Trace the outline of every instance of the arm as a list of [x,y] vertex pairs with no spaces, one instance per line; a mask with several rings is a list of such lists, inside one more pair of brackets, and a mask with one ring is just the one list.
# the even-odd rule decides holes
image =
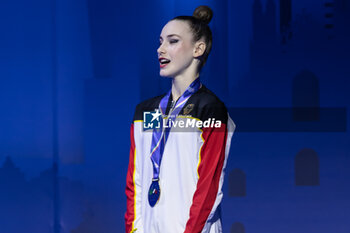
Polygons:
[[[221,201],[223,195],[221,190],[223,182],[223,170],[227,157],[234,128],[235,128],[234,124],[230,118],[229,119],[220,117],[215,117],[216,119],[221,118],[222,120],[221,128],[203,128],[202,137],[204,141],[200,151],[200,163],[198,169],[199,178],[197,182],[196,190],[193,196],[192,204],[190,210],[189,218],[186,225],[185,233],[198,233],[203,231],[207,232],[209,225],[205,224],[213,218],[217,208]],[[227,116],[227,110],[221,111],[217,107],[215,112],[222,116]],[[215,111],[209,111],[212,113]]]
[[140,216],[141,204],[141,194],[140,181],[137,169],[136,154],[136,149],[134,135],[134,123],[132,123],[130,130],[130,135],[131,143],[129,157],[129,162],[126,180],[126,187],[125,191],[127,198],[127,210],[125,214],[125,225],[126,233],[130,233],[135,231],[142,232],[141,215]]

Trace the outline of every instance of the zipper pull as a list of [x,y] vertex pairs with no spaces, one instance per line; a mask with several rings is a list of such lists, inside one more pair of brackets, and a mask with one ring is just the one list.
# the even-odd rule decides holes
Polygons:
[[175,100],[174,100],[172,100],[171,107],[172,110],[175,106],[176,102]]

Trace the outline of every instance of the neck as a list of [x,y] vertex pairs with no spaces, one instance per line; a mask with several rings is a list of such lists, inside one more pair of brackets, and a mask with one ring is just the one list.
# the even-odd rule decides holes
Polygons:
[[172,91],[171,89],[172,95],[172,99],[176,101],[185,91],[190,84],[197,78],[199,77],[198,67],[199,63],[199,59],[193,59],[191,64],[185,69],[173,77],[172,82]]
[[172,95],[172,99],[176,101],[185,91],[188,87],[195,79],[199,77],[199,74],[196,75],[188,77],[180,76],[174,77],[172,80],[172,91],[171,89]]

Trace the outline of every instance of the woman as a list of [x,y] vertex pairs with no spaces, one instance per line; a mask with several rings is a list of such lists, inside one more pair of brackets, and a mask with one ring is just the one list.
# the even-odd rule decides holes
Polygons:
[[163,27],[160,37],[160,45],[157,51],[160,65],[160,76],[172,78],[172,87],[168,93],[142,102],[136,108],[134,119],[131,129],[131,146],[126,188],[127,202],[127,211],[125,215],[126,227],[126,232],[160,233],[173,233],[222,232],[220,213],[220,204],[222,197],[223,172],[229,151],[231,139],[235,126],[230,118],[224,105],[213,93],[200,83],[199,76],[200,71],[206,61],[211,49],[212,41],[211,31],[208,24],[212,17],[212,12],[210,8],[205,6],[199,6],[192,16],[178,16],[171,20]]

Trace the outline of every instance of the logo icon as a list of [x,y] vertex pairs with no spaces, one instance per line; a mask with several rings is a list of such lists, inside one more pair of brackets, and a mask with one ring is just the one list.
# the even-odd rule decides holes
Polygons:
[[154,111],[150,112],[144,112],[143,115],[143,129],[145,130],[152,129],[156,129],[160,128],[161,120],[161,114],[158,108]]
[[194,106],[194,104],[188,104],[183,110],[183,114],[186,115],[187,115],[193,110]]

